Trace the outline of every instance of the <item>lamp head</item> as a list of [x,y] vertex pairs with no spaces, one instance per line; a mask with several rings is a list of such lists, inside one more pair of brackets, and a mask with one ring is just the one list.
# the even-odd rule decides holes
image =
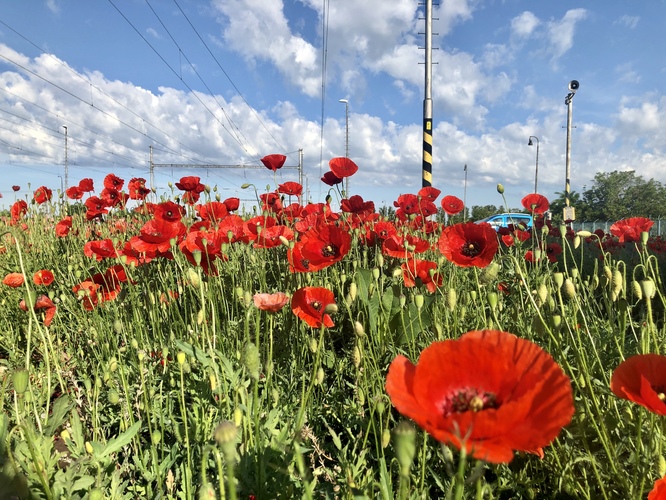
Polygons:
[[530,137],[528,141],[528,145],[530,146],[534,145],[533,144],[531,137]]

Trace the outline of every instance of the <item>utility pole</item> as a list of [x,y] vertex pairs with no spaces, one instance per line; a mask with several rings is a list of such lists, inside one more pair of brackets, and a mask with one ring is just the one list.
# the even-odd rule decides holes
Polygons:
[[425,5],[425,25],[426,29],[425,34],[425,83],[423,107],[423,143],[422,166],[422,187],[428,187],[432,185],[432,84],[432,0],[426,0]]
[[65,144],[64,167],[64,189],[63,194],[68,188],[68,127],[63,125],[64,130]]
[[571,150],[572,113],[572,102],[576,92],[579,87],[579,82],[576,80],[571,80],[568,87],[570,92],[565,99],[565,103],[567,106],[567,124],[566,147],[566,152],[565,191],[565,206],[563,210],[563,217],[564,221],[575,221],[575,208],[570,206],[570,172]]

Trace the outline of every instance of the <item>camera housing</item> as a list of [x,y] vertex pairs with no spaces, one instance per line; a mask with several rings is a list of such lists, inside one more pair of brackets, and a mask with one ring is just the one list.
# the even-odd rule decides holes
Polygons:
[[579,86],[579,82],[576,80],[572,80],[571,82],[570,80],[568,87],[569,91],[574,92],[574,93],[578,90]]

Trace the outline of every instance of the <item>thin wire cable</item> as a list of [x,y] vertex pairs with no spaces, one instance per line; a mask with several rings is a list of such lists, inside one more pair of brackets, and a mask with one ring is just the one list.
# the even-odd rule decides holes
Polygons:
[[199,102],[230,136],[235,139],[246,155],[251,156],[244,144],[239,141],[227,128],[204,102],[199,96],[174,69],[155,48],[135,26],[122,12],[114,3],[113,0],[108,0],[110,4],[114,7],[123,18],[134,30],[139,36],[153,51],[181,82]]
[[[321,111],[320,134],[320,149],[319,172],[319,176],[323,177],[323,155],[324,133],[325,111],[326,84],[327,74],[327,55],[329,16],[329,0],[323,0],[322,11],[322,70],[321,77],[322,81],[321,86]],[[321,198],[322,192],[322,184],[320,181],[318,197]]]
[[192,23],[179,4],[177,0],[173,0],[176,5],[199,39],[215,62],[220,70],[221,70],[236,92],[247,106],[255,117],[273,140],[278,147],[284,152],[286,148],[278,142],[278,141],[267,127],[257,112],[248,102],[240,90],[223,67]]

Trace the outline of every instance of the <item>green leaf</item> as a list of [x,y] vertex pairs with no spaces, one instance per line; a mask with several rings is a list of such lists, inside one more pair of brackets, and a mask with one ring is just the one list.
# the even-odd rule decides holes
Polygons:
[[49,436],[53,436],[57,428],[63,424],[68,413],[73,406],[73,404],[68,396],[61,396],[53,403],[51,415],[46,426],[44,426],[43,431],[44,435]]
[[123,447],[130,443],[132,439],[137,433],[141,426],[141,421],[137,421],[136,423],[129,427],[126,431],[115,438],[111,439],[106,445],[104,449],[101,451],[100,456],[103,457],[110,455],[110,454],[119,451]]
[[95,478],[91,476],[83,476],[75,481],[71,488],[71,491],[88,490],[95,482]]

